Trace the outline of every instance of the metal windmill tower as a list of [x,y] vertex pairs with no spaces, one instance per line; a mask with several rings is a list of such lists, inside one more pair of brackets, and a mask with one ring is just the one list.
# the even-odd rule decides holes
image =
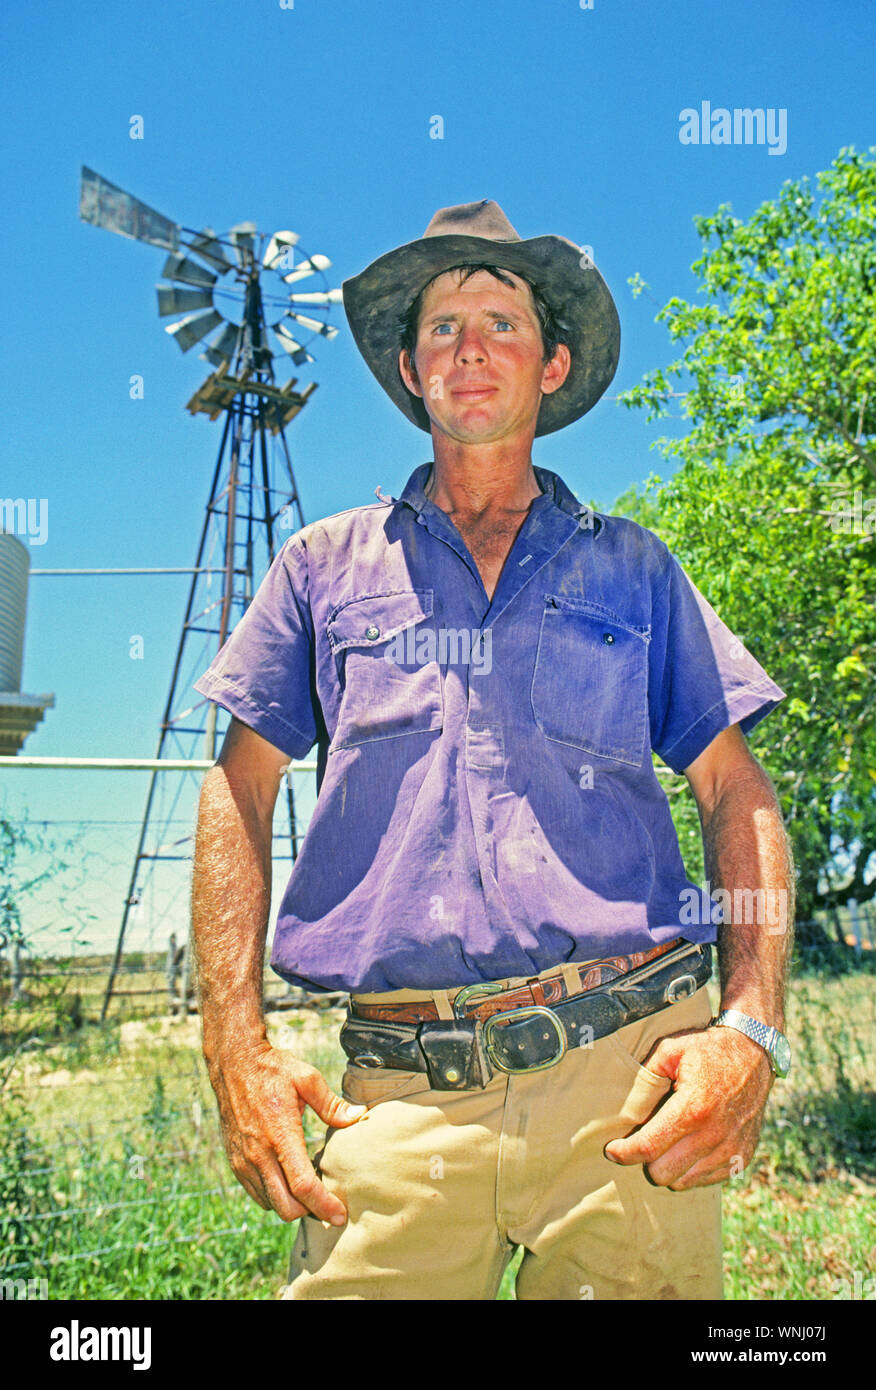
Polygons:
[[[332,339],[339,331],[322,314],[343,301],[341,289],[329,289],[324,273],[332,264],[325,255],[303,253],[296,233],[285,230],[263,236],[251,222],[240,223],[221,236],[208,227],[199,232],[172,221],[83,166],[79,216],[87,222],[168,250],[161,276],[171,283],[157,285],[159,315],[175,319],[166,328],[184,353],[203,343],[201,357],[216,368],[188,403],[188,409],[222,421],[221,437],[155,757],[214,760],[227,715],[191,690],[191,683],[209,664],[248,605],[261,578],[288,533],[305,524],[284,429],[306,403],[318,383],[297,390],[295,377],[278,386],[273,370],[276,359],[298,366],[315,360],[307,348],[319,338]],[[139,904],[144,883],[156,860],[189,858],[161,833],[155,849],[146,848],[151,832],[169,827],[182,779],[167,817],[160,823],[154,806],[159,773],[153,770],[102,1012],[106,1016],[132,910]],[[296,857],[298,841],[291,776],[286,778],[291,858]],[[183,1008],[188,993],[189,953],[187,948],[183,985]],[[299,290],[300,283],[315,275],[317,288]]]

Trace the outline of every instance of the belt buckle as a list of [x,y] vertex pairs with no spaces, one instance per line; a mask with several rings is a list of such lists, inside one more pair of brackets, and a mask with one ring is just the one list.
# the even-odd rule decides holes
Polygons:
[[498,983],[488,982],[482,982],[466,986],[459,990],[454,999],[453,1007],[454,1017],[460,1019],[465,1019],[465,1014],[460,1010],[470,998],[478,994],[488,995],[503,992],[504,986]]
[[[568,1041],[566,1032],[562,1022],[551,1009],[543,1006],[526,1006],[503,1013],[494,1014],[483,1024],[483,1035],[484,1047],[491,1063],[499,1070],[509,1074],[520,1074],[547,1069],[558,1063],[567,1051]],[[508,1066],[496,1056],[492,1039],[493,1030],[497,1025],[536,1016],[544,1017],[551,1023],[555,1031],[559,1049],[548,1060],[520,1067]]]

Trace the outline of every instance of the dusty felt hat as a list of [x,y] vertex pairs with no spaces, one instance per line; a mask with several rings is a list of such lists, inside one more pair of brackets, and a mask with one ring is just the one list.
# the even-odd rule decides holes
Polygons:
[[542,399],[535,435],[552,433],[582,416],[598,401],[614,377],[619,353],[620,331],[618,315],[611,293],[589,256],[571,241],[553,234],[522,240],[497,203],[489,199],[437,210],[421,238],[390,251],[343,284],[344,307],[355,341],[368,365],[392,400],[413,423],[429,433],[431,424],[421,398],[408,391],[398,369],[402,319],[417,294],[434,277],[458,264],[486,262],[535,282],[550,305],[571,353],[571,369],[562,387]]

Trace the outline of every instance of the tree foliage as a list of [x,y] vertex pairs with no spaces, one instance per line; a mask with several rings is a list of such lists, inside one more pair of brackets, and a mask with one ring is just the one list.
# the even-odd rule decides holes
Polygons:
[[876,722],[873,717],[873,675],[876,657],[876,153],[845,149],[818,179],[819,197],[805,180],[787,184],[744,223],[724,205],[712,216],[695,218],[704,253],[693,266],[706,302],[694,305],[674,297],[659,313],[681,355],[619,398],[627,408],[647,410],[649,419],[669,418],[679,400],[685,433],[656,441],[663,454],[681,465],[667,482],[655,477],[618,500],[613,507],[659,532],[728,625],[787,693],[787,700],[751,735],[752,746],[776,781],[798,863],[798,916],[808,919],[817,908],[876,897]]

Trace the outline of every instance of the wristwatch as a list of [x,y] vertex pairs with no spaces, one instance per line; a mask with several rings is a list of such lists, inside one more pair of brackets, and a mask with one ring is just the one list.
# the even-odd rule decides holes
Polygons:
[[761,1046],[767,1054],[774,1076],[781,1078],[787,1077],[791,1063],[791,1049],[787,1038],[775,1028],[767,1025],[737,1010],[730,1009],[720,1012],[711,1022],[710,1026],[727,1026],[743,1033]]

